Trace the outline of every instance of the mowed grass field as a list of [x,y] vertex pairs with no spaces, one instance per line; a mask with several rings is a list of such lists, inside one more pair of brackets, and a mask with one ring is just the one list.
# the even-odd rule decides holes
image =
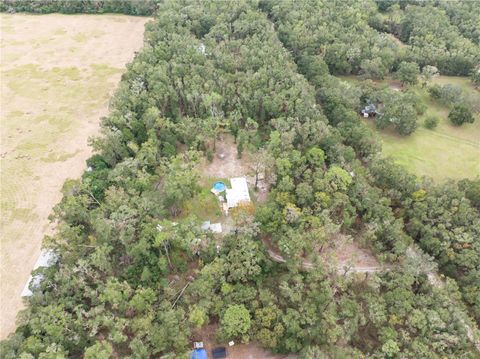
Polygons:
[[[405,167],[412,172],[420,176],[428,176],[439,182],[449,179],[473,178],[480,175],[480,117],[477,113],[474,124],[465,124],[459,127],[452,125],[448,119],[449,108],[431,99],[427,91],[418,85],[415,90],[427,106],[427,111],[418,118],[418,128],[411,136],[401,136],[391,130],[378,131],[382,142],[382,149],[384,154],[393,158],[395,162]],[[430,81],[441,85],[452,84],[460,87],[465,91],[471,94],[480,104],[480,92],[474,88],[469,79],[464,77],[444,76],[439,76]],[[431,115],[439,116],[440,121],[437,127],[432,130],[426,129],[423,125],[425,118]],[[365,120],[371,127],[375,128],[374,122],[370,120]],[[355,79],[348,77],[341,77],[346,81],[356,81]],[[390,83],[386,79],[383,83]]]
[[85,161],[92,152],[86,143],[89,137],[98,133],[100,118],[107,114],[109,100],[127,63],[133,59],[134,54],[143,44],[144,25],[148,18],[114,15],[45,15],[1,14],[1,98],[0,195],[1,199],[0,268],[1,279],[0,288],[0,339],[6,337],[14,328],[16,314],[22,305],[20,293],[40,252],[42,237],[52,231],[48,218],[53,206],[61,199],[61,187],[66,178],[78,178],[85,167]]

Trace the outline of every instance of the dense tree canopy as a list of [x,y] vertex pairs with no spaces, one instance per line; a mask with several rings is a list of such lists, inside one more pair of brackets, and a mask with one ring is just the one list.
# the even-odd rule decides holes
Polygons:
[[[381,8],[385,10],[384,23],[385,29],[397,36],[405,43],[409,45],[405,58],[418,63],[422,67],[426,65],[436,66],[442,74],[453,75],[469,75],[474,66],[478,64],[480,57],[480,49],[478,45],[478,36],[473,32],[459,30],[460,21],[453,20],[454,26],[450,21],[456,17],[450,10],[451,19],[443,8],[453,8],[458,9],[462,8],[449,1],[441,1],[439,6],[434,2],[413,1],[411,5],[408,1],[402,1],[402,5],[409,4],[399,9],[394,1],[381,1]],[[470,6],[475,9],[467,16],[472,18],[472,25],[479,20],[478,11],[478,5],[473,2],[461,2],[469,5],[463,5],[464,10]],[[464,25],[469,26],[467,21]]]
[[413,85],[417,83],[420,72],[418,65],[416,63],[402,62],[399,66],[397,71],[397,75],[401,82],[405,84],[409,84]]
[[[97,153],[87,161],[92,170],[64,186],[62,201],[55,207],[53,218],[59,223],[57,232],[43,243],[60,257],[56,266],[39,270],[45,277],[20,316],[17,332],[0,345],[4,358],[30,357],[141,358],[182,358],[198,332],[208,324],[216,325],[219,340],[255,341],[276,353],[300,353],[302,358],[330,357],[333,352],[349,357],[476,358],[471,338],[477,330],[461,298],[478,320],[480,220],[475,184],[468,182],[438,186],[422,182],[378,155],[380,145],[368,128],[358,119],[357,109],[369,97],[393,98],[391,108],[410,117],[397,123],[398,130],[409,132],[419,108],[409,92],[391,96],[391,92],[346,85],[329,73],[363,73],[378,76],[396,69],[405,55],[396,40],[368,25],[378,6],[372,2],[232,2],[180,0],[161,3],[155,20],[147,25],[145,47],[128,66],[113,100],[110,114],[102,120],[102,134],[92,142]],[[219,238],[201,230],[199,218],[184,212],[185,202],[197,195],[201,185],[197,165],[199,158],[213,153],[219,130],[231,132],[243,149],[259,156],[258,171],[265,172],[268,158],[268,199],[256,207],[254,215],[235,222],[235,229]],[[361,275],[346,275],[319,258],[325,249],[334,245],[340,237],[364,242],[391,271]],[[436,265],[448,277],[444,285],[435,285],[429,278]],[[286,263],[272,262],[266,247],[277,249]],[[419,257],[409,255],[416,241]],[[422,248],[435,259],[424,257]]]
[[264,1],[262,6],[268,10],[278,24],[279,37],[292,51],[294,55],[303,65],[306,70],[310,72],[319,67],[318,63],[324,60],[332,74],[343,74],[367,72],[369,68],[373,68],[377,74],[375,77],[380,77],[391,71],[400,55],[401,49],[397,42],[388,34],[381,33],[369,26],[368,20],[376,10],[375,4],[370,1],[355,1],[337,2],[318,0],[314,1],[284,1],[280,2]]

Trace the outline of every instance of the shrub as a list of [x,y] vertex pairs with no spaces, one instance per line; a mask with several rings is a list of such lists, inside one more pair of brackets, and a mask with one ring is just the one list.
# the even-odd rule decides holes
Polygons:
[[428,129],[432,129],[436,128],[439,122],[439,118],[435,116],[430,116],[426,118],[424,122],[424,126]]
[[448,117],[453,124],[459,126],[460,126],[465,123],[472,123],[474,122],[474,118],[472,112],[467,106],[463,105],[455,105],[449,114]]
[[211,162],[212,162],[214,158],[214,154],[212,150],[210,149],[209,148],[206,152],[206,156],[208,161]]
[[232,339],[236,338],[241,337],[248,340],[247,334],[251,326],[251,319],[250,314],[247,308],[243,305],[230,305],[227,309],[221,319],[221,327],[222,333],[224,338],[228,339]]
[[447,84],[441,87],[441,94],[440,98],[441,102],[445,104],[446,105],[452,105],[458,102],[462,97],[462,90],[459,86],[448,84]]
[[449,84],[442,86],[438,85],[434,85],[429,88],[429,91],[431,98],[437,100],[447,106],[450,106],[461,101],[464,96],[462,89],[458,86]]
[[476,87],[480,87],[480,65],[478,65],[473,71],[472,69],[471,75],[471,79],[473,83]]
[[427,89],[432,99],[439,100],[441,96],[441,86],[437,84],[435,84]]

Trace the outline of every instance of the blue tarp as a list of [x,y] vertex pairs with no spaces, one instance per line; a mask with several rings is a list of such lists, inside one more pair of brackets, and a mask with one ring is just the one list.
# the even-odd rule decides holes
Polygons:
[[192,350],[191,359],[208,359],[207,355],[207,351],[206,353],[205,349],[197,349],[193,351]]

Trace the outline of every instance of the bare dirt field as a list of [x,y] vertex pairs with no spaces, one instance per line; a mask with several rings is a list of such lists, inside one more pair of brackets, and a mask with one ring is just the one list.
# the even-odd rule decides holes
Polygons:
[[216,147],[216,151],[214,154],[213,160],[209,163],[204,157],[202,160],[200,171],[204,177],[213,178],[226,178],[244,176],[248,175],[251,171],[249,168],[249,156],[247,152],[244,153],[241,159],[238,158],[236,145],[233,136],[229,134],[221,134],[217,140]]
[[43,236],[52,230],[47,218],[53,207],[61,198],[60,190],[66,178],[79,178],[85,167],[85,161],[92,152],[87,145],[87,138],[97,133],[100,118],[107,114],[108,101],[118,83],[125,64],[132,60],[135,52],[142,46],[144,26],[148,18],[113,15],[13,15],[1,14],[1,109],[0,113],[1,129],[0,163],[1,169],[0,186],[1,205],[0,296],[0,339],[4,338],[15,328],[15,317],[22,304],[20,293],[39,254]]
[[380,266],[380,264],[370,250],[363,248],[355,241],[347,240],[344,236],[340,240],[335,242],[335,246],[326,248],[320,255],[321,259],[327,260],[331,263],[335,264],[338,268],[350,267],[357,268],[376,268]]

